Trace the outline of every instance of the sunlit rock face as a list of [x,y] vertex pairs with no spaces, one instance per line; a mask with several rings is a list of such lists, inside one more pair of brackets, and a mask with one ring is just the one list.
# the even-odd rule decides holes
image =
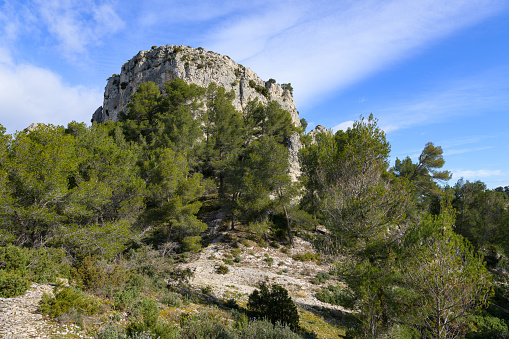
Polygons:
[[[126,110],[130,97],[143,82],[153,81],[164,91],[164,86],[169,80],[181,79],[190,84],[206,87],[213,82],[229,91],[233,90],[235,94],[234,106],[241,112],[249,100],[257,98],[261,103],[266,103],[270,100],[277,101],[283,109],[289,111],[295,125],[300,126],[300,120],[297,112],[292,94],[273,81],[263,81],[250,69],[234,62],[228,57],[200,48],[193,48],[184,46],[166,45],[146,51],[141,51],[122,66],[120,75],[114,75],[109,78],[105,89],[103,106],[93,114],[92,121],[102,122],[111,121],[116,121],[120,112]],[[259,92],[253,84],[267,89],[267,97]]]
[[[270,100],[278,102],[282,108],[290,112],[294,124],[300,127],[300,121],[291,92],[273,81],[263,81],[250,69],[235,62],[228,57],[200,48],[195,49],[187,46],[168,45],[141,51],[122,66],[120,74],[115,74],[109,78],[105,89],[103,105],[93,113],[92,122],[117,121],[120,112],[126,111],[131,95],[135,93],[140,84],[151,81],[158,85],[163,94],[166,82],[179,78],[190,84],[195,84],[202,87],[207,87],[213,82],[229,91],[233,90],[235,94],[234,105],[237,110],[243,111],[249,101],[257,98],[259,102],[266,104]],[[289,173],[294,181],[300,174],[300,166],[298,160],[298,151],[302,146],[297,133],[288,140],[288,145],[290,156],[290,168]],[[265,95],[259,92],[262,87],[267,90]]]

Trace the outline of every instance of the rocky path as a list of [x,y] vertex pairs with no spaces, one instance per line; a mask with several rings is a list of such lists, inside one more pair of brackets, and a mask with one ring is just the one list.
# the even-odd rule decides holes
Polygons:
[[49,285],[44,285],[32,283],[31,287],[24,295],[11,298],[0,298],[0,338],[5,339],[38,338],[49,338],[62,337],[68,334],[74,334],[73,338],[86,337],[78,332],[80,332],[78,327],[74,325],[65,326],[46,319],[38,310],[38,304],[42,297],[43,293],[52,293],[53,287]]
[[[224,264],[222,260],[228,256],[232,249],[229,245],[221,242],[214,242],[200,252],[199,258],[181,266],[181,268],[190,268],[194,273],[191,284],[201,288],[210,287],[214,296],[227,300],[232,298],[238,301],[247,301],[247,297],[257,286],[261,281],[267,281],[281,285],[289,291],[294,301],[306,307],[320,307],[351,312],[339,306],[335,306],[321,302],[314,295],[321,287],[313,284],[310,280],[319,272],[328,271],[329,267],[320,266],[313,262],[303,262],[292,259],[291,255],[298,253],[304,253],[312,250],[312,245],[296,236],[296,248],[285,254],[278,249],[272,248],[261,248],[257,246],[242,248],[242,261],[233,265],[226,265],[229,270],[227,274],[218,274],[217,269],[218,265]],[[265,258],[272,258],[271,266],[266,262]]]

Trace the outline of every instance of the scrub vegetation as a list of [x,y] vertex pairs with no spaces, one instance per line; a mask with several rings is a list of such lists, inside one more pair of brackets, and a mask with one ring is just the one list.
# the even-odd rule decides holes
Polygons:
[[[152,82],[141,84],[119,121],[93,125],[71,122],[67,127],[40,125],[33,130],[9,135],[0,127],[0,298],[25,294],[31,282],[56,283],[54,294],[43,296],[39,309],[49,317],[79,325],[97,338],[347,338],[506,338],[509,324],[508,280],[509,187],[488,190],[484,183],[460,180],[452,186],[446,184],[452,175],[443,169],[442,148],[428,142],[415,164],[409,157],[389,165],[390,146],[375,117],[361,118],[345,131],[319,133],[313,138],[292,123],[291,115],[272,100],[266,105],[251,100],[242,113],[231,104],[235,94],[213,84],[206,89],[177,80],[167,83],[163,92]],[[216,273],[225,278],[235,265],[243,265],[254,253],[244,250],[249,246],[289,253],[298,237],[314,243],[314,251],[287,256],[300,265],[327,264],[329,268],[309,277],[319,290],[315,297],[328,304],[341,306],[343,311],[333,309],[310,310],[296,304],[285,287],[271,282],[261,282],[245,300],[215,296],[210,286],[192,287],[193,271],[178,265],[192,261],[211,242],[206,221],[221,214],[223,239],[232,248],[228,258],[218,262]],[[299,154],[302,174],[298,181],[291,181],[288,142],[295,133],[304,145]],[[290,273],[283,262],[267,255],[261,259],[281,275]],[[250,83],[263,94],[268,89]],[[240,228],[245,236],[238,238]]]

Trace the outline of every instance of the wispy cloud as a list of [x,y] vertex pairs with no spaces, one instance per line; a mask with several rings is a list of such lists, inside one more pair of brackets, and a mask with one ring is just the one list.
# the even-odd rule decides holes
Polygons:
[[461,178],[473,180],[477,180],[481,178],[491,177],[496,176],[500,176],[505,174],[503,171],[499,170],[494,170],[481,169],[477,170],[452,170],[453,176],[453,180],[457,180]]
[[276,77],[282,82],[293,82],[297,102],[301,107],[318,100],[328,93],[341,89],[414,53],[428,44],[457,30],[477,22],[499,11],[505,4],[500,0],[445,1],[439,0],[410,1],[401,0],[383,1],[366,0],[341,2],[317,1],[312,3],[305,1],[279,1],[249,15],[242,16],[206,35],[209,42],[207,46],[216,51],[230,55],[235,60],[239,60],[259,72],[262,77]]
[[112,4],[105,3],[99,4],[92,0],[84,1],[46,0],[35,0],[40,17],[46,26],[48,30],[56,40],[61,50],[67,57],[72,58],[78,55],[86,52],[88,45],[101,45],[101,40],[104,36],[113,34],[125,26],[125,24],[115,11]]
[[444,122],[460,116],[481,116],[484,112],[504,110],[509,106],[509,85],[506,80],[509,73],[508,69],[497,69],[496,71],[492,71],[466,78],[457,79],[421,94],[413,99],[392,103],[385,107],[371,107],[379,119],[381,128],[388,134],[399,129]]
[[8,129],[8,133],[12,133],[16,130],[22,130],[32,123],[37,122],[66,125],[72,120],[89,122],[91,115],[101,104],[102,90],[85,88],[80,86],[69,86],[57,75],[49,70],[27,65],[10,65],[0,63],[0,122]]
[[476,147],[472,148],[454,149],[449,149],[443,152],[443,155],[446,156],[458,154],[461,154],[473,152],[486,150],[495,148],[495,146],[488,146],[484,147]]
[[338,130],[342,130],[345,131],[349,128],[353,127],[354,121],[345,121],[331,128],[334,133],[337,132]]

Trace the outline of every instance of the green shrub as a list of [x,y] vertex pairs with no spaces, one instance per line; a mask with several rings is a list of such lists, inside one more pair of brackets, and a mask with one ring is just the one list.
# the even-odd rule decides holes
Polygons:
[[240,243],[244,246],[246,247],[250,247],[251,245],[248,239],[244,238],[242,238],[241,240],[240,238]]
[[40,302],[39,303],[39,307],[42,313],[46,314],[54,318],[58,317],[68,312],[72,309],[78,310],[84,314],[91,315],[98,313],[101,308],[101,304],[96,298],[86,295],[78,289],[70,287],[65,287],[56,293],[54,297],[50,297],[48,294],[44,293]]
[[66,254],[63,249],[55,248],[42,248],[40,249],[27,249],[27,253],[30,257],[30,261],[27,273],[32,281],[35,281],[40,283],[55,282],[57,277],[65,278],[69,278],[71,269],[70,265],[66,261]]
[[281,84],[281,86],[283,90],[288,90],[292,95],[293,93],[293,88],[291,84],[292,83],[288,83],[284,84]]
[[465,338],[472,339],[490,338],[497,339],[504,339],[509,338],[509,330],[508,325],[505,321],[501,319],[491,315],[485,310],[483,312],[477,315],[471,316],[470,322],[471,332]]
[[199,236],[189,236],[184,238],[181,242],[181,247],[184,252],[198,252],[200,251],[202,246],[200,242],[201,242],[201,237]]
[[323,289],[316,294],[316,298],[321,301],[334,305],[338,305],[349,308],[353,308],[356,300],[354,294],[348,290],[338,286],[329,285],[328,288]]
[[323,283],[329,279],[330,277],[329,273],[321,272],[317,274],[313,280],[314,285],[315,284],[319,284]]
[[80,288],[85,290],[89,290],[95,288],[99,288],[103,287],[106,280],[106,274],[102,268],[97,265],[97,258],[89,256],[84,258],[77,268],[73,268],[71,271],[71,275],[75,282],[75,285]]
[[180,307],[181,305],[181,298],[179,294],[177,293],[171,292],[166,293],[161,299],[161,303],[171,307]]
[[292,256],[293,259],[299,261],[319,261],[320,259],[320,255],[318,254],[314,254],[310,252],[306,252],[305,254],[297,254]]
[[242,261],[242,258],[239,256],[235,258],[234,261],[234,262],[239,263]]
[[28,256],[25,251],[20,248],[15,246],[10,245],[6,247],[0,247],[0,268],[10,272],[16,272],[18,275],[25,276],[26,272],[26,268],[30,261]]
[[234,264],[233,260],[229,259],[225,259],[227,258],[223,259],[222,259],[225,264],[230,265],[234,265]]
[[180,334],[181,338],[212,338],[223,338],[227,339],[231,338],[235,338],[234,330],[218,316],[209,312],[205,312],[198,315],[186,315],[181,318],[180,326],[181,330]]
[[282,325],[278,323],[274,324],[269,321],[263,320],[256,320],[250,322],[242,328],[238,336],[239,339],[256,339],[260,338],[277,339],[301,339],[302,337],[292,331],[290,327]]
[[152,338],[167,339],[178,338],[178,328],[173,327],[159,319],[159,310],[156,302],[147,298],[142,298],[138,303],[132,315],[133,319],[126,329],[126,331],[130,338]]
[[100,339],[127,339],[127,335],[126,335],[124,330],[118,326],[111,326],[111,325],[104,328],[97,334],[97,338]]
[[209,285],[206,286],[201,288],[202,294],[206,294],[206,295],[211,293],[212,291],[212,287]]
[[113,297],[113,300],[115,309],[123,311],[125,310],[129,310],[133,309],[137,301],[141,297],[140,293],[139,288],[131,286],[127,286],[126,288],[121,291],[116,292]]
[[219,267],[217,269],[217,273],[220,274],[227,274],[229,271],[228,267],[224,265],[219,265]]
[[265,240],[261,239],[260,241],[259,239],[258,245],[262,248],[266,248],[268,247],[268,243]]
[[17,296],[22,295],[27,291],[30,286],[30,282],[24,277],[18,274],[13,272],[8,272],[0,269],[0,297],[4,298],[8,298]]
[[286,289],[279,285],[267,286],[265,282],[262,282],[258,290],[253,291],[253,293],[249,295],[247,306],[252,315],[262,318],[265,317],[268,319],[274,324],[279,322],[284,325],[288,325],[293,331],[299,328],[299,317],[296,304],[293,302]]
[[255,91],[265,96],[266,97],[270,96],[269,95],[268,89],[266,87],[255,84],[257,83],[253,80],[249,80],[249,85],[251,88],[255,89]]

